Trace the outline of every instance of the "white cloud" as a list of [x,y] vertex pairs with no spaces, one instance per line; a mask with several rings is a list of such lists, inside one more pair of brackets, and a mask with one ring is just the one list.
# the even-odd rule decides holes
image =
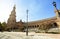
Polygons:
[[0,0],[0,22],[2,22],[7,21],[7,20],[9,16],[10,12],[12,9],[13,4],[14,4],[12,0]]

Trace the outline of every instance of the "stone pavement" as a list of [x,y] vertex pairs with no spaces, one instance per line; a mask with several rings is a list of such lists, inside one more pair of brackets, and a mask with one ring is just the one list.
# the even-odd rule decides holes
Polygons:
[[51,34],[39,33],[29,32],[29,34],[30,35],[26,36],[26,32],[0,32],[0,39],[59,39],[60,38],[60,34],[56,35],[58,34]]

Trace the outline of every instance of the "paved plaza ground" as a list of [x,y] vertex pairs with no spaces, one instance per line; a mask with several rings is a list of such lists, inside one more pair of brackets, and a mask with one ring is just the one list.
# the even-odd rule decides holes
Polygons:
[[28,36],[26,36],[26,32],[0,32],[0,39],[60,39],[60,34],[51,34],[41,33],[29,32]]

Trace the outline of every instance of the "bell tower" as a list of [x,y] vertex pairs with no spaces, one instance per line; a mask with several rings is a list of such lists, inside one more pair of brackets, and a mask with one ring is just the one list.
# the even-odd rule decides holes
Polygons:
[[12,31],[13,29],[16,25],[16,11],[15,13],[16,6],[14,4],[13,10],[12,10],[7,22],[7,27],[9,27]]
[[54,9],[56,16],[57,19],[56,22],[57,23],[59,28],[60,28],[60,10],[57,9],[56,2],[53,2]]

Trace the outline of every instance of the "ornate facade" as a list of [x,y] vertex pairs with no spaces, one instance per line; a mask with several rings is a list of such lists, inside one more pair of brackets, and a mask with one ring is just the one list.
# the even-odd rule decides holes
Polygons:
[[[36,21],[28,22],[28,29],[33,29],[31,30],[39,29],[43,29],[44,30],[52,28],[60,28],[60,9],[59,11],[56,7],[54,8],[56,16],[54,17],[41,20]],[[14,6],[12,11],[11,12],[9,19],[8,17],[7,25],[7,29],[14,29],[12,30],[17,29],[22,30],[22,31],[26,29],[26,22],[22,22],[22,20],[21,20],[18,22],[16,22],[16,15],[15,8],[17,7]]]

